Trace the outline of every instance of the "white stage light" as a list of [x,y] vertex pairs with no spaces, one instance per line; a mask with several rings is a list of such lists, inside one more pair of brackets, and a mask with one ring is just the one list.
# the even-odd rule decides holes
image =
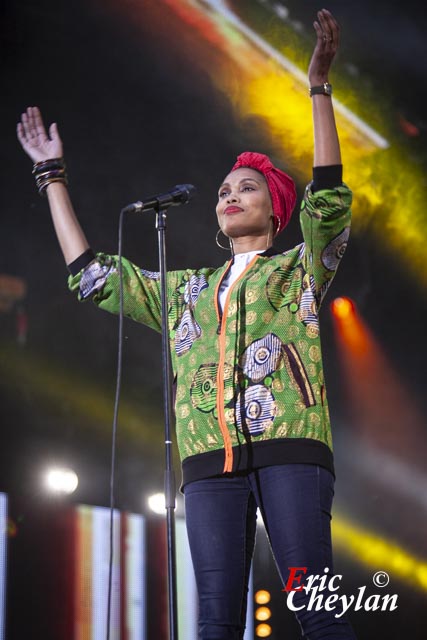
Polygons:
[[64,468],[53,468],[48,470],[45,476],[46,487],[52,492],[66,494],[70,494],[74,492],[78,485],[78,479],[77,475],[73,470]]
[[165,496],[162,492],[149,496],[148,500],[148,504],[151,510],[157,514],[161,515],[165,515]]

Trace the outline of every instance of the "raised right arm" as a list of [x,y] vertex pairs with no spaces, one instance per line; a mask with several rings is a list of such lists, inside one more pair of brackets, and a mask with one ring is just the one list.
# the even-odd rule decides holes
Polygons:
[[[66,184],[58,181],[48,185],[46,191],[55,230],[66,264],[70,264],[90,247],[77,218],[71,202]],[[17,124],[17,135],[21,146],[34,163],[42,162],[48,160],[62,158],[63,154],[63,147],[56,122],[49,127],[49,134],[47,133],[38,107],[28,107],[21,117],[21,121]]]

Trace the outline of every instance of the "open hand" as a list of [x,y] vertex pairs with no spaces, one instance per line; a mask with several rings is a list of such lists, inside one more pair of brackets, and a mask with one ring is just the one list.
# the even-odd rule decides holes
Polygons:
[[54,158],[59,158],[63,156],[63,146],[61,141],[56,122],[49,127],[49,135],[47,133],[38,107],[28,107],[21,117],[21,121],[17,125],[17,137],[22,147],[34,163]]
[[316,86],[328,82],[328,76],[331,65],[339,46],[340,28],[337,22],[331,13],[327,9],[322,9],[317,13],[318,20],[313,23],[317,36],[317,41],[315,47],[309,66],[308,73],[310,86]]

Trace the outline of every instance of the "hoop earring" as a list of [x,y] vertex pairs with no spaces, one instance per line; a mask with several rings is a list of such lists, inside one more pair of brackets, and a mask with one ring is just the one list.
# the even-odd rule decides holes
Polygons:
[[219,228],[216,234],[216,242],[217,246],[224,250],[230,250],[233,255],[234,251],[233,253],[233,247],[231,239],[229,237],[229,247],[228,247],[221,245],[218,239],[219,234],[223,231],[220,229]]
[[[280,229],[280,219],[277,215],[271,216],[272,224],[272,244],[275,237],[279,231]],[[268,250],[270,246],[270,228],[268,229],[267,238],[267,245],[266,250]],[[274,223],[277,218],[278,222],[278,227],[276,232],[274,229],[275,224]]]
[[277,218],[277,229],[274,234],[274,238],[280,231],[281,227],[281,220],[279,216],[277,215],[275,215],[274,217],[275,221]]

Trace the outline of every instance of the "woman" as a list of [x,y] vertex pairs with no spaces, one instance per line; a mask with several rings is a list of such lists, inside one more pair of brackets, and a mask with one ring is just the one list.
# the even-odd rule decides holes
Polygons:
[[[168,288],[170,343],[176,385],[177,438],[182,462],[187,527],[199,594],[199,630],[201,639],[241,639],[244,632],[248,577],[255,539],[256,507],[260,508],[277,565],[284,584],[296,573],[289,573],[290,567],[305,567],[305,578],[312,574],[324,575],[325,566],[332,575],[330,523],[334,476],[331,434],[320,351],[318,309],[335,272],[349,236],[351,193],[342,182],[342,165],[327,74],[339,44],[339,27],[330,12],[321,9],[314,25],[317,41],[309,68],[314,126],[314,180],[307,188],[300,214],[304,243],[283,254],[272,247],[273,237],[286,226],[295,203],[294,181],[262,154],[243,152],[220,187],[216,211],[221,230],[229,240],[233,258],[222,267],[168,272]],[[116,313],[119,309],[117,257],[93,253],[76,218],[67,191],[62,145],[56,124],[51,125],[47,136],[38,108],[29,108],[18,125],[18,139],[35,164],[34,171],[38,189],[47,195],[57,235],[70,273],[69,286],[82,299],[90,298],[101,307]],[[160,331],[159,274],[142,270],[123,259],[125,314]],[[307,607],[309,592],[295,591],[293,602],[305,638],[356,638],[349,623],[334,611],[310,611]]]

